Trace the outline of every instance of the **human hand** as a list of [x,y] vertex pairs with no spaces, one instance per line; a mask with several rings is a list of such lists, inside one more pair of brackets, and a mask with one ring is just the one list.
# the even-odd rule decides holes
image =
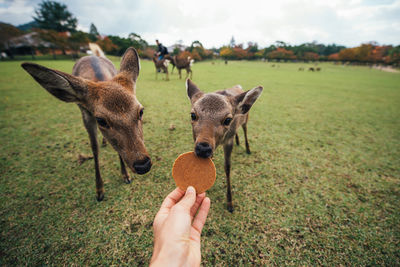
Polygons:
[[210,199],[203,193],[196,196],[195,189],[190,186],[185,193],[182,189],[177,188],[166,197],[162,204],[160,209],[155,217],[153,224],[154,236],[154,250],[150,266],[199,266],[201,261],[200,244],[201,233],[209,211],[210,205]]

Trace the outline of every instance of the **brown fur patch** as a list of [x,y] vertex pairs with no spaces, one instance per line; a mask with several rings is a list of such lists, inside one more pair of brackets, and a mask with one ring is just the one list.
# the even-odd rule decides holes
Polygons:
[[[208,94],[206,95],[198,101],[198,106],[202,108],[200,109],[205,112],[215,113],[227,107],[227,104],[222,97],[216,94]],[[197,107],[197,102],[196,105]]]

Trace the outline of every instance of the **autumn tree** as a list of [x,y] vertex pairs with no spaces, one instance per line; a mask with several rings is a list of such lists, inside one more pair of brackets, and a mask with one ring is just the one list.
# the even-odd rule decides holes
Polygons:
[[224,59],[233,59],[234,57],[234,53],[232,48],[227,46],[225,46],[220,49],[220,56]]
[[101,48],[105,53],[111,53],[115,52],[118,48],[118,46],[114,44],[112,40],[108,37],[104,37],[103,39],[100,39],[96,42]]
[[79,57],[79,51],[82,46],[87,45],[90,41],[90,40],[88,36],[90,35],[86,33],[81,31],[77,31],[73,33],[72,33],[68,40],[69,46],[74,52],[75,50],[75,56],[78,57]]
[[356,59],[356,52],[354,48],[347,48],[342,50],[341,50],[338,55],[339,60],[344,61],[355,61]]
[[267,54],[267,58],[271,59],[275,59],[279,61],[280,60],[289,60],[296,59],[296,57],[293,52],[281,47],[278,47],[277,49]]
[[51,44],[51,51],[52,49],[54,59],[56,58],[55,49],[60,49],[64,55],[65,53],[66,55],[66,50],[68,47],[68,35],[64,33],[56,32],[58,31],[52,30],[36,29],[36,31],[41,39]]
[[36,15],[33,18],[40,28],[49,30],[53,30],[59,32],[67,32],[65,31],[73,32],[76,30],[77,24],[77,20],[68,10],[66,5],[58,2],[48,0],[44,0],[44,1],[40,3],[38,8],[34,10]]

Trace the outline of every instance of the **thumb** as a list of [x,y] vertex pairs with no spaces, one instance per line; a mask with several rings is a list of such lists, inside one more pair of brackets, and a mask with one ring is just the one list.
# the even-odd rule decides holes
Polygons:
[[186,191],[185,195],[178,204],[179,205],[183,207],[184,209],[188,210],[192,209],[191,208],[194,204],[196,200],[196,193],[195,189],[191,186],[189,186]]

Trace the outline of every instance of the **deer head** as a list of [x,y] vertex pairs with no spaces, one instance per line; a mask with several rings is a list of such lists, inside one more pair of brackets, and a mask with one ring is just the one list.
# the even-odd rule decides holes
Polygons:
[[135,93],[136,87],[136,83],[140,68],[140,64],[138,54],[133,48],[128,48],[123,57],[120,66],[120,70],[118,74],[109,81],[95,82],[35,64],[29,63],[23,63],[22,66],[39,84],[51,94],[61,100],[67,102],[74,102],[90,113],[97,123],[99,128],[103,135],[107,140],[119,154],[132,171],[139,174],[143,174],[149,171],[152,165],[148,153],[144,144],[142,124],[143,107],[138,100]]
[[215,149],[220,145],[233,139],[237,129],[241,124],[250,109],[261,93],[263,88],[260,86],[244,92],[239,89],[242,92],[238,94],[231,94],[224,91],[217,93],[203,93],[189,78],[186,82],[187,93],[192,105],[191,115],[193,136],[195,143],[195,151],[196,155],[205,158],[211,157]]

